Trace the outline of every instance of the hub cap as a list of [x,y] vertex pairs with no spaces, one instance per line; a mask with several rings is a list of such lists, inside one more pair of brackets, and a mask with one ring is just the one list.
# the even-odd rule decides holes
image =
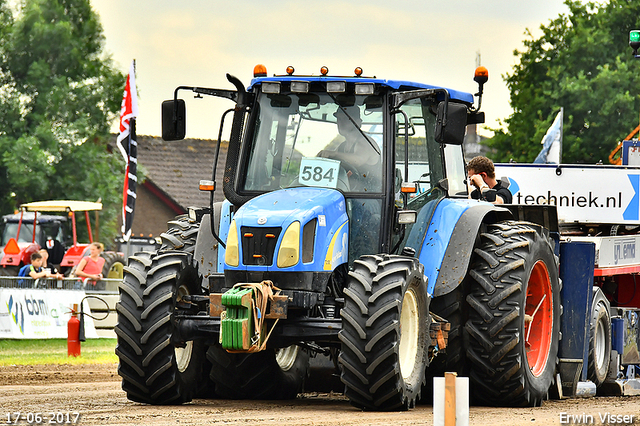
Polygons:
[[546,366],[547,362],[552,340],[553,322],[553,300],[552,289],[548,271],[544,262],[538,261],[533,267],[527,288],[525,308],[525,344],[528,363],[532,373],[536,377],[542,374]]
[[276,361],[280,367],[282,371],[287,371],[291,369],[296,361],[299,349],[299,346],[295,345],[291,345],[290,347],[278,349],[276,352]]

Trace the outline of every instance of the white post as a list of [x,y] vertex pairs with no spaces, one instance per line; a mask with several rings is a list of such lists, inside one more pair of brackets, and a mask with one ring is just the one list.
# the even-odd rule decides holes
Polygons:
[[457,373],[445,373],[445,377],[434,377],[434,381],[433,385],[434,393],[433,407],[434,413],[434,426],[469,426],[469,381],[468,377],[457,377]]

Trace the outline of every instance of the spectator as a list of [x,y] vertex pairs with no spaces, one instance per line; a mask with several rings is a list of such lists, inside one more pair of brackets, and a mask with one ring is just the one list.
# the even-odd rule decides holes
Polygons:
[[84,278],[83,282],[89,280],[95,290],[97,282],[103,279],[102,271],[105,261],[101,254],[104,249],[103,243],[95,242],[89,246],[90,250],[90,256],[83,257],[83,258],[78,265],[75,271],[75,275],[80,278]]
[[[40,252],[35,252],[31,254],[31,264],[23,266],[20,270],[18,276],[25,277],[30,277],[36,280],[40,278],[52,278],[61,279],[63,278],[62,274],[54,273],[56,274],[51,274],[50,271],[46,270],[42,267],[44,259]],[[23,279],[20,283],[21,287],[25,286]]]
[[508,189],[502,185],[502,182],[496,180],[494,164],[489,158],[481,156],[476,156],[467,165],[468,176],[470,184],[475,188],[470,194],[469,198],[484,200],[496,204],[512,204],[512,195]]
[[38,252],[41,254],[42,258],[42,263],[41,267],[45,269],[48,268],[48,261],[49,255],[47,250],[45,249],[40,249]]

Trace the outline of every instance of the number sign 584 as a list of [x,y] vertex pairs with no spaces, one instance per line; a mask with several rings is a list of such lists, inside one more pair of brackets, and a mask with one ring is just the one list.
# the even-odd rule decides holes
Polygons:
[[300,183],[310,186],[336,188],[340,162],[336,160],[314,157],[303,157],[301,163],[299,177]]

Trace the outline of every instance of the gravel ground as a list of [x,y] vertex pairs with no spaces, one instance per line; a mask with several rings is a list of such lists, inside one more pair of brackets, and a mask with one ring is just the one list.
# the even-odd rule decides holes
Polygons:
[[[341,394],[327,393],[304,394],[291,401],[239,401],[199,399],[181,406],[150,406],[129,401],[121,389],[115,363],[95,365],[72,365],[18,366],[0,367],[3,384],[0,388],[1,423],[14,422],[14,412],[21,412],[24,417],[17,424],[52,424],[61,423],[87,425],[198,425],[213,424],[238,425],[433,425],[433,410],[430,405],[420,405],[411,411],[386,413],[364,412],[352,407]],[[640,425],[640,396],[628,397],[607,397],[570,399],[559,401],[546,401],[540,408],[504,408],[470,407],[470,425],[491,426],[583,424],[631,424]],[[568,416],[585,416],[586,421],[576,421]],[[625,422],[623,415],[634,416],[632,422]],[[601,420],[607,413],[616,417]]]

